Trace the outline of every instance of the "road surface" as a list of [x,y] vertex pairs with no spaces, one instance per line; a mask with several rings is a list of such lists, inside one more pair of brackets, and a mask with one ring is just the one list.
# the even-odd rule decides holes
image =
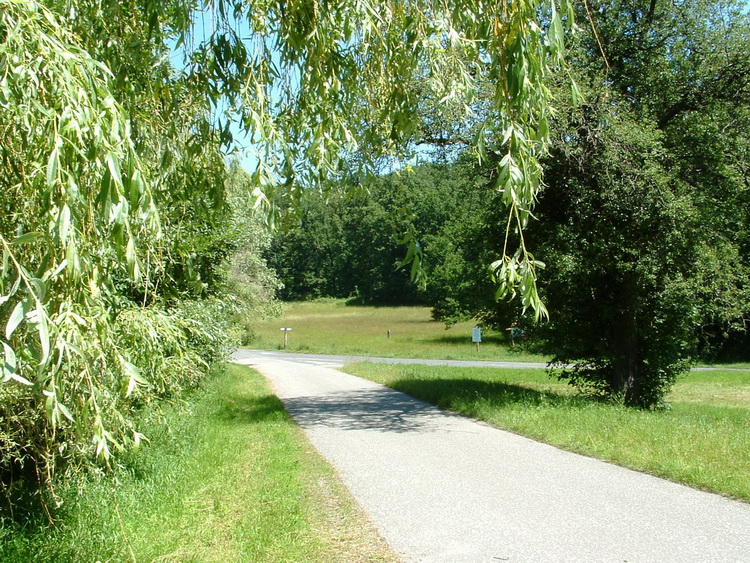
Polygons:
[[388,543],[407,562],[527,562],[550,561],[666,562],[750,561],[750,505],[568,452],[452,414],[448,414],[398,392],[327,367],[243,351],[235,356],[236,361],[256,368],[267,377],[289,411],[317,449],[328,459]]

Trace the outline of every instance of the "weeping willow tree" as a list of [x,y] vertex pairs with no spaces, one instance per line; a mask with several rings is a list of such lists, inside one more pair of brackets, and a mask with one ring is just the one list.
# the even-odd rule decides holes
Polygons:
[[[114,3],[97,0],[0,0],[0,188],[2,264],[0,299],[2,382],[0,386],[0,463],[6,472],[27,462],[48,478],[59,460],[95,457],[108,464],[112,454],[141,441],[129,418],[133,409],[201,377],[199,368],[215,357],[216,337],[179,308],[186,299],[214,299],[213,267],[225,258],[233,242],[220,240],[227,209],[225,150],[232,147],[232,131],[243,130],[256,164],[252,175],[255,199],[273,221],[293,209],[302,189],[374,171],[383,158],[407,153],[419,130],[425,91],[458,118],[476,122],[473,149],[480,159],[488,158],[486,147],[495,147],[497,187],[508,210],[506,231],[524,232],[542,179],[538,159],[547,144],[550,93],[544,83],[563,58],[563,21],[553,0],[365,1],[339,0],[177,2],[173,0],[136,0]],[[524,306],[545,314],[535,288],[535,262],[521,239],[518,250],[507,247],[494,266],[502,292],[519,292]],[[409,252],[418,270],[420,251],[415,239]],[[487,98],[478,96],[487,83],[493,85],[487,112]]]

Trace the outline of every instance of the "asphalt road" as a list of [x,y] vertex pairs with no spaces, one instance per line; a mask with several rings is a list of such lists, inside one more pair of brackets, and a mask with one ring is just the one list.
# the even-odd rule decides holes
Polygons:
[[378,363],[438,365],[443,366],[466,367],[494,367],[512,369],[537,369],[546,367],[546,363],[484,361],[447,360],[415,359],[345,355],[328,355],[259,350],[243,349],[237,349],[232,356],[235,360],[245,361],[246,360],[273,359],[326,367],[341,367],[347,363],[359,362],[364,361]]
[[624,562],[677,562],[750,561],[750,505],[567,452],[455,415],[448,414],[398,392],[324,366],[279,359],[268,354],[239,351],[234,359],[263,373],[316,448],[328,459],[385,539],[406,562],[589,561]]

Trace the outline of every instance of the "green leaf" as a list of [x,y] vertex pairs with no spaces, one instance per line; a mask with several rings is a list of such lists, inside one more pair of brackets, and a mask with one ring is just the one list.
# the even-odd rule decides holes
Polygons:
[[410,275],[411,280],[414,281],[417,279],[420,269],[420,261],[417,256],[412,260],[412,265]]
[[78,255],[77,246],[73,239],[67,247],[66,252],[66,258],[65,262],[68,273],[69,272],[71,279],[76,280],[80,277],[80,272],[81,268]]
[[143,377],[138,369],[135,365],[121,357],[120,360],[127,377],[127,387],[125,393],[126,398],[130,396],[137,386],[144,386],[148,385],[148,381]]
[[51,346],[49,327],[45,310],[41,302],[42,301],[37,301],[33,321],[36,326],[42,353],[40,360],[40,364],[45,365],[49,358]]
[[3,342],[4,355],[3,370],[3,381],[6,381],[15,376],[17,367],[17,361],[15,352],[9,344]]
[[537,134],[536,138],[540,141],[546,141],[549,137],[549,123],[547,117],[541,117],[537,129]]
[[30,232],[17,237],[10,244],[16,245],[20,245],[36,241],[43,237],[42,233],[36,232]]
[[57,225],[59,236],[61,243],[65,246],[67,242],[70,226],[71,217],[71,213],[70,209],[66,203],[62,208],[59,214],[58,219]]
[[57,401],[56,405],[57,409],[61,412],[63,416],[72,422],[75,422],[73,416],[67,407],[63,404]]
[[572,103],[574,107],[578,107],[583,103],[584,99],[575,80],[571,76],[571,93]]
[[1,305],[10,300],[14,296],[18,289],[20,285],[21,279],[19,275],[16,279],[7,295],[0,296],[0,305]]
[[118,186],[122,186],[123,184],[122,178],[120,170],[119,160],[113,154],[109,154],[106,158],[107,165],[112,178]]
[[12,335],[24,319],[25,315],[25,301],[19,301],[16,306],[13,310],[6,325],[6,330],[5,332],[7,341],[8,339],[9,341]]
[[21,376],[16,373],[12,373],[10,376],[10,379],[14,380],[24,385],[29,386],[33,386],[32,382]]
[[54,428],[56,425],[56,411],[55,407],[57,402],[56,397],[54,391],[46,390],[42,392],[46,396],[45,403],[45,413],[48,420],[52,423]]
[[58,148],[56,146],[50,154],[46,170],[46,184],[49,188],[53,187],[57,176],[57,172],[59,164]]
[[29,285],[33,286],[33,291],[32,293],[37,302],[43,302],[47,295],[47,285],[42,279],[36,278],[32,278],[28,281]]

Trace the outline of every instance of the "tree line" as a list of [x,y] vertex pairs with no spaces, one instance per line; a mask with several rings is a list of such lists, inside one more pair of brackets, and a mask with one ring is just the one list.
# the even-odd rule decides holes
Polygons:
[[[445,162],[389,174],[366,185],[361,201],[334,197],[329,207],[315,194],[307,194],[299,231],[276,235],[269,258],[283,281],[285,298],[304,298],[318,295],[355,296],[366,302],[423,303],[432,306],[434,316],[449,322],[470,317],[503,329],[520,317],[524,303],[497,301],[498,264],[493,257],[506,253],[508,236],[546,266],[539,279],[539,292],[550,313],[549,321],[533,328],[544,351],[553,356],[552,372],[580,386],[638,407],[657,407],[677,377],[698,359],[747,359],[747,326],[750,315],[750,112],[750,21],[741,3],[696,0],[682,3],[613,1],[591,2],[592,23],[568,46],[575,92],[564,79],[552,82],[557,110],[548,123],[553,141],[541,160],[546,174],[533,214],[538,218],[522,231],[506,217],[495,161],[504,158],[502,150],[490,150],[480,163],[462,148],[474,132],[470,122],[457,123],[450,113],[425,102],[422,139],[438,148],[453,147],[457,157],[438,150]],[[404,253],[397,248],[405,232],[418,241],[427,288],[418,290],[397,267]],[[588,21],[583,9],[578,21]]]

